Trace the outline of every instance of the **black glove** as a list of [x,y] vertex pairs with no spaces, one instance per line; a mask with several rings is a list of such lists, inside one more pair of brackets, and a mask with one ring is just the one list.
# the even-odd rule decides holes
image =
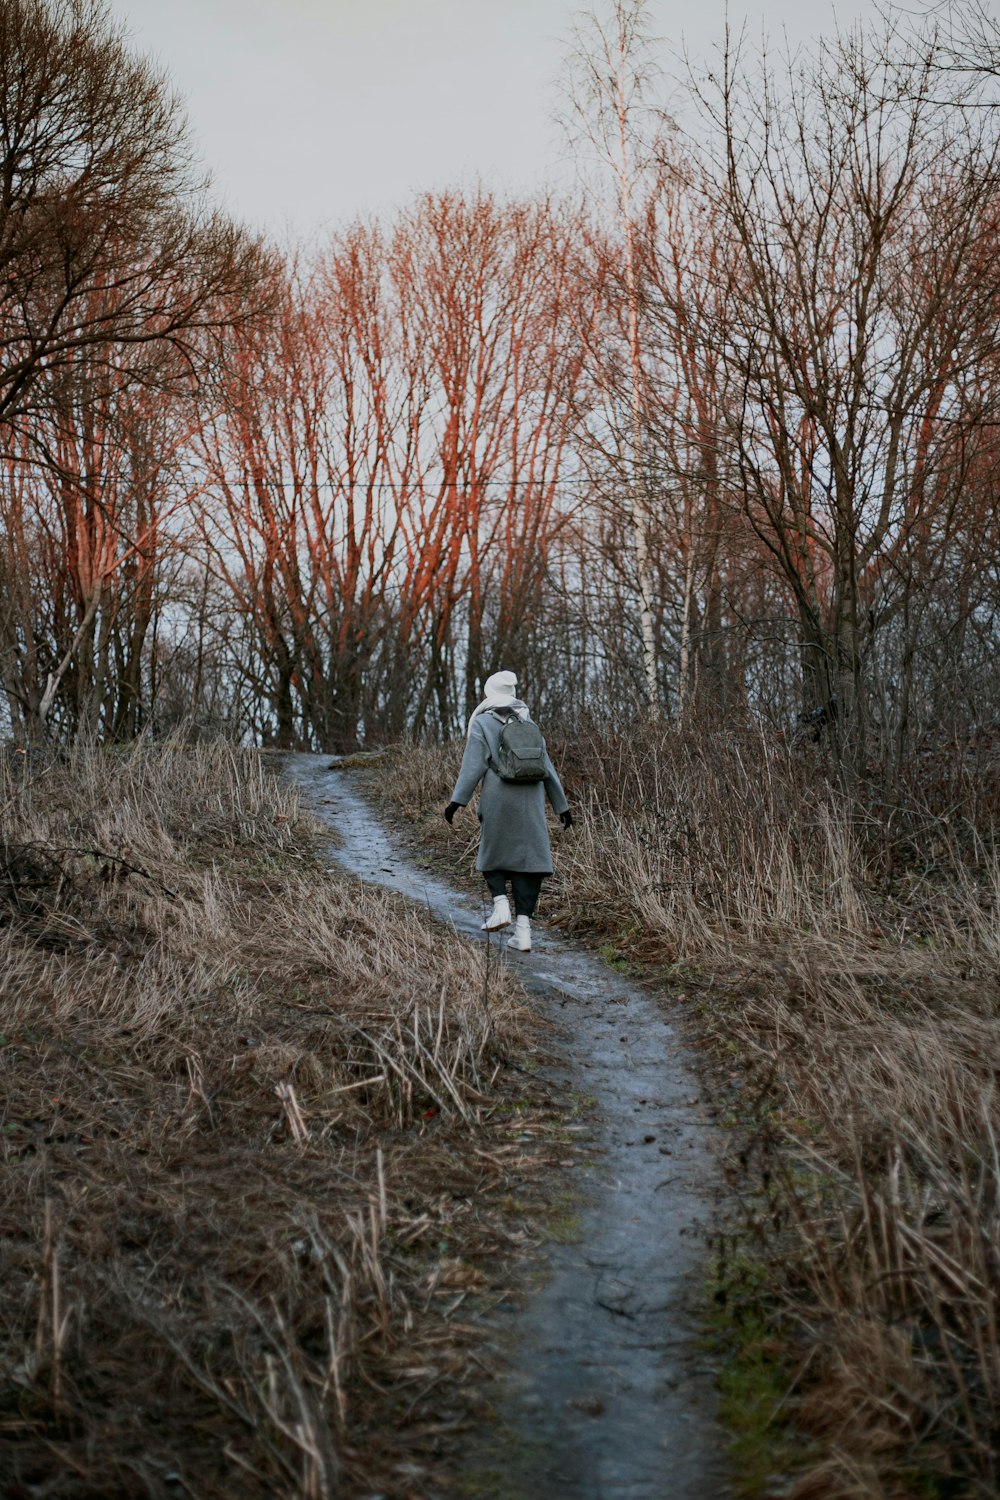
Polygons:
[[456,811],[462,806],[452,800],[448,805],[444,811],[444,818],[451,826]]
[[568,829],[573,823],[572,813],[567,809],[559,815],[560,821],[564,829]]

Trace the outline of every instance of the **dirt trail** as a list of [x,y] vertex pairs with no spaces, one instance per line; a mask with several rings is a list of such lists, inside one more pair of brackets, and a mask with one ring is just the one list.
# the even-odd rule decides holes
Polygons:
[[[543,1284],[508,1321],[507,1378],[497,1402],[497,1436],[482,1443],[482,1471],[468,1492],[504,1500],[723,1500],[729,1490],[722,1435],[715,1421],[713,1389],[690,1310],[691,1291],[704,1260],[704,1226],[711,1216],[715,1169],[697,1099],[698,1087],[676,1030],[651,996],[592,955],[538,926],[532,953],[506,955],[559,1028],[560,1067],[555,1082],[596,1102],[592,1118],[598,1166],[579,1186],[581,1198],[568,1242],[546,1246]],[[335,828],[340,841],[330,854],[361,880],[396,889],[465,937],[482,943],[482,907],[413,865],[345,774],[329,774],[329,756],[290,755],[287,770],[319,817]]]

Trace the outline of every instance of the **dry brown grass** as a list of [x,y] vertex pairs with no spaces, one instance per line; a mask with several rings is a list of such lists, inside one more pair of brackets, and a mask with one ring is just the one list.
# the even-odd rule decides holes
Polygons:
[[290,793],[253,756],[219,747],[139,747],[125,754],[82,752],[67,764],[4,763],[0,873],[0,1068],[3,1084],[0,1208],[0,1488],[4,1495],[98,1496],[420,1496],[442,1471],[474,1401],[465,1388],[480,1358],[466,1311],[525,1233],[502,1210],[512,1173],[530,1177],[547,1157],[545,1129],[536,1149],[518,1140],[529,1104],[521,1078],[513,1103],[506,1064],[532,1033],[513,982],[501,971],[485,983],[481,963],[391,896],[359,890],[313,861],[313,833]]
[[451,827],[443,820],[443,810],[448,801],[460,767],[465,741],[440,745],[426,744],[405,747],[403,752],[394,756],[380,769],[375,786],[380,797],[402,817],[420,826],[421,836],[429,850],[461,871],[474,864],[468,857],[478,846],[478,829],[469,813],[459,813]]
[[[548,906],[557,919],[658,966],[715,1049],[724,1122],[733,1128],[736,1187],[746,1213],[735,1256],[753,1255],[755,1295],[779,1361],[791,1371],[782,1407],[811,1453],[793,1489],[801,1497],[995,1496],[1000,1488],[1000,1094],[999,900],[998,860],[974,812],[997,805],[996,765],[988,760],[941,787],[942,762],[934,758],[935,786],[901,792],[892,806],[845,797],[827,778],[812,747],[782,746],[750,727],[724,731],[636,726],[625,736],[580,731],[555,752],[580,819],[572,837],[562,841]],[[451,767],[440,751],[428,767],[438,779],[438,803],[447,795]],[[405,804],[407,784],[396,770],[389,791]]]

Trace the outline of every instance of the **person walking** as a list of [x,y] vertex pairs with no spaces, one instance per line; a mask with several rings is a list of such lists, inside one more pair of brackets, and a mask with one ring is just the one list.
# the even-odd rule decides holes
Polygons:
[[469,719],[466,748],[451,799],[443,814],[450,825],[457,811],[468,804],[478,786],[483,785],[477,810],[482,832],[476,866],[482,873],[493,898],[493,908],[482,928],[489,932],[511,924],[511,909],[507,889],[509,882],[514,900],[515,928],[507,946],[525,953],[531,949],[531,923],[544,877],[552,873],[552,855],[545,814],[546,796],[565,829],[573,825],[566,795],[542,740],[538,780],[504,780],[499,770],[506,762],[501,741],[505,726],[517,722],[532,723],[526,704],[516,697],[517,677],[513,672],[501,671],[487,679],[484,698]]

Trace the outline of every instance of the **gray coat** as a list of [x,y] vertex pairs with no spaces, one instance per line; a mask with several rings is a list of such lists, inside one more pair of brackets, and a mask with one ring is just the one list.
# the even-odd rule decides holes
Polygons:
[[478,785],[482,783],[478,814],[481,825],[481,838],[476,867],[479,871],[497,870],[551,874],[553,866],[545,813],[546,794],[557,816],[568,808],[566,796],[550,758],[546,756],[547,775],[544,781],[529,783],[503,782],[488,763],[497,753],[503,718],[490,710],[478,715],[473,723],[451,800],[462,806],[468,805]]

